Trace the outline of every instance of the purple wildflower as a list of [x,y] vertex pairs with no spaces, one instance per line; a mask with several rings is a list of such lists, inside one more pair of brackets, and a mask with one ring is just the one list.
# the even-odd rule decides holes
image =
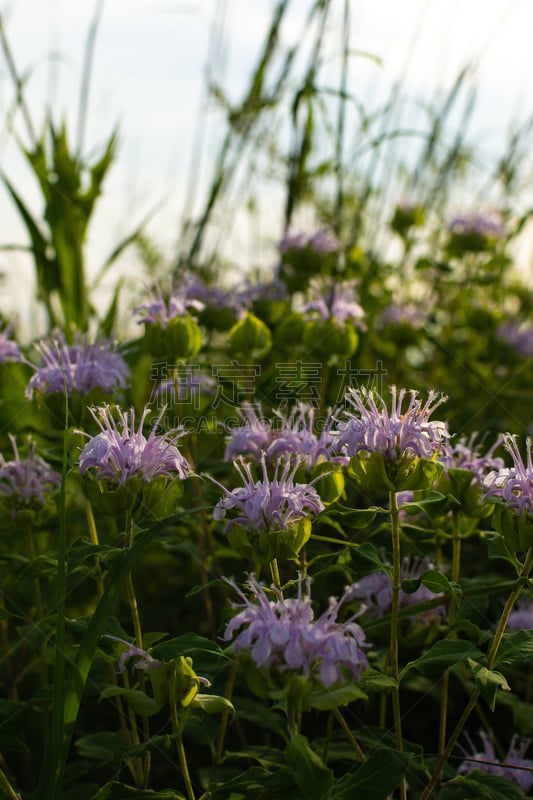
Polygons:
[[268,301],[270,300],[279,301],[287,299],[287,289],[285,284],[280,279],[274,279],[267,282],[259,282],[254,284],[248,283],[239,293],[239,297],[241,301],[246,307],[250,307],[258,301]]
[[204,304],[197,299],[191,298],[187,295],[186,289],[171,289],[168,298],[164,296],[160,285],[156,285],[153,290],[149,290],[149,299],[135,308],[134,313],[140,314],[139,323],[156,324],[163,328],[167,328],[171,321],[189,314],[191,309],[198,311],[203,310]]
[[420,330],[423,326],[427,318],[422,310],[413,305],[390,305],[384,309],[375,322],[380,327],[387,325],[398,327],[403,326],[408,327],[414,330]]
[[137,476],[147,483],[160,476],[186,478],[190,473],[190,466],[177,447],[177,441],[185,433],[177,428],[157,436],[156,431],[165,410],[163,408],[148,437],[143,434],[143,426],[150,409],[146,407],[135,429],[135,412],[133,408],[127,413],[117,408],[120,425],[115,420],[108,405],[89,409],[101,432],[89,440],[81,452],[79,462],[82,476],[88,469],[94,468],[99,478],[123,486],[130,477]]
[[501,341],[520,355],[524,357],[533,357],[533,325],[528,325],[517,323],[511,320],[508,320],[499,326],[496,332],[496,337]]
[[513,467],[503,468],[489,472],[482,481],[486,497],[493,496],[501,499],[511,508],[515,509],[520,515],[533,513],[533,468],[531,448],[532,444],[531,438],[527,438],[526,443],[527,456],[525,464],[518,448],[516,437],[510,434],[503,434],[503,443],[513,460]]
[[[446,400],[446,396],[431,390],[423,407],[416,390],[401,389],[398,394],[395,386],[392,386],[392,408],[390,414],[383,398],[379,395],[375,395],[364,387],[360,389],[348,388],[344,398],[354,410],[345,410],[338,421],[339,440],[337,446],[340,452],[350,457],[361,451],[373,453],[381,453],[385,459],[394,459],[406,456],[412,457],[431,458],[442,449],[442,442],[449,437],[445,422],[428,420],[434,410]],[[408,393],[411,397],[406,411],[402,410],[404,399]]]
[[362,330],[366,330],[366,326],[363,320],[365,313],[362,307],[356,300],[356,288],[353,281],[345,281],[324,289],[319,282],[312,282],[312,299],[304,307],[303,311],[317,311],[323,321],[332,318],[340,327],[349,321]]
[[8,499],[13,508],[12,513],[12,518],[16,518],[18,508],[45,507],[47,500],[47,496],[61,485],[61,475],[52,469],[46,461],[35,454],[36,448],[35,442],[29,440],[27,458],[21,459],[14,437],[9,433],[9,438],[13,447],[14,459],[7,461],[0,453],[0,494]]
[[15,362],[19,362],[23,360],[22,354],[16,342],[10,338],[14,323],[12,321],[5,326],[4,330],[0,332],[0,363]]
[[452,468],[468,470],[474,473],[476,482],[481,483],[486,475],[491,470],[499,470],[505,466],[503,459],[492,455],[502,442],[501,438],[497,438],[493,444],[483,455],[480,451],[480,444],[476,443],[479,434],[475,432],[469,437],[463,436],[453,445],[449,442],[444,443],[444,450],[439,457],[439,461],[444,465],[445,471]]
[[323,686],[328,687],[346,680],[345,672],[350,672],[355,681],[367,667],[367,660],[364,652],[365,638],[363,630],[355,621],[355,615],[341,624],[337,620],[340,611],[347,598],[346,593],[338,600],[331,598],[328,610],[315,620],[311,602],[309,577],[306,582],[306,594],[302,590],[302,578],[300,573],[298,581],[298,597],[285,600],[280,590],[272,586],[272,592],[275,599],[269,600],[264,587],[250,574],[247,585],[254,599],[247,598],[233,581],[228,581],[242,598],[242,603],[233,604],[233,608],[241,609],[230,621],[225,629],[224,640],[231,640],[236,632],[240,630],[234,641],[235,652],[247,649],[257,666],[274,670],[279,673],[297,672],[308,678],[316,678]]
[[47,341],[41,341],[36,347],[41,356],[41,365],[35,368],[35,372],[27,385],[25,393],[27,398],[31,399],[36,388],[44,394],[62,393],[66,391],[69,395],[75,392],[84,395],[96,388],[102,389],[105,393],[112,394],[118,389],[126,387],[129,376],[129,369],[126,363],[113,344],[105,341],[89,344],[80,336],[73,345],[68,345],[62,332],[57,332]]
[[[349,589],[349,596],[360,601],[369,617],[378,618],[390,612],[392,605],[392,584],[387,574],[383,572],[375,572],[364,577],[353,584]],[[418,579],[427,571],[434,569],[433,563],[426,559],[411,558],[407,556],[402,559],[400,570],[400,581]],[[399,609],[406,608],[440,596],[432,592],[421,583],[415,592],[409,593],[400,588],[399,595]],[[440,605],[411,617],[412,622],[418,620],[427,624],[440,621],[445,613],[445,607]]]
[[496,215],[486,215],[478,213],[472,213],[458,216],[451,219],[447,226],[449,232],[456,235],[464,236],[475,235],[493,240],[502,239],[506,233],[503,223],[500,217]]
[[244,425],[232,429],[226,445],[224,456],[224,461],[233,461],[237,455],[245,455],[256,463],[260,461],[262,452],[267,450],[273,440],[273,433],[271,425],[262,415],[261,407],[244,402],[242,408],[236,409]]
[[525,755],[531,742],[528,738],[521,740],[515,735],[512,739],[506,755],[502,762],[497,758],[491,738],[481,730],[479,734],[483,746],[482,750],[477,751],[470,737],[466,736],[472,751],[471,755],[465,752],[466,758],[458,767],[457,774],[466,774],[475,769],[509,779],[519,786],[527,794],[533,785],[533,760],[526,759]]
[[519,600],[509,617],[507,627],[511,630],[533,630],[533,600],[528,597]]
[[[321,425],[315,424],[314,408],[305,404],[299,404],[288,416],[284,416],[280,411],[275,412],[281,421],[281,429],[277,431],[271,443],[266,450],[267,459],[274,459],[282,455],[304,456],[306,469],[310,471],[320,463],[333,462],[346,464],[348,459],[340,454],[333,455],[333,450],[336,445],[336,438],[332,430],[334,422],[331,414],[318,421]],[[320,427],[319,433],[314,431]]]
[[104,637],[120,643],[126,646],[126,650],[121,653],[119,660],[119,672],[122,673],[126,670],[128,659],[135,658],[139,659],[134,664],[134,669],[149,671],[157,669],[162,666],[162,662],[155,659],[146,651],[123,639],[112,635],[105,634]]
[[286,233],[278,245],[278,250],[282,253],[293,251],[300,251],[306,249],[312,250],[318,254],[325,255],[338,252],[341,247],[339,240],[329,231],[321,230],[311,235],[304,233]]
[[303,460],[277,459],[273,477],[269,478],[264,453],[261,458],[262,480],[254,480],[249,464],[242,459],[236,459],[235,466],[243,482],[243,486],[230,491],[216,480],[211,478],[224,492],[225,496],[216,504],[213,514],[215,520],[222,520],[230,509],[237,509],[238,515],[226,524],[226,532],[238,525],[257,531],[284,531],[292,527],[310,513],[316,515],[325,508],[312,482],[305,484],[294,482],[295,475]]

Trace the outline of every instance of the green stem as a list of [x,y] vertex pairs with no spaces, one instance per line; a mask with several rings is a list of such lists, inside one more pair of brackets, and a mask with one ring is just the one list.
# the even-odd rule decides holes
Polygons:
[[271,573],[272,579],[274,584],[279,591],[281,591],[281,583],[279,569],[276,557],[269,562]]
[[[33,587],[36,607],[37,617],[40,621],[44,618],[44,614],[40,581],[38,575],[33,576]],[[28,525],[25,526],[25,541],[28,555],[31,562],[33,565],[35,562],[37,557],[31,527]]]
[[[228,723],[230,715],[229,711],[224,711],[221,717],[219,734],[217,742],[210,784],[214,779],[218,766],[221,760]],[[238,668],[238,661],[236,658],[233,662],[229,673],[224,696],[229,701],[232,695],[236,676]]]
[[[143,647],[143,637],[138,605],[133,582],[131,570],[127,575],[125,580],[125,584],[132,620],[136,644],[141,650]],[[139,770],[141,778],[140,786],[147,789],[151,765],[151,753],[145,752],[142,758],[142,765]],[[133,542],[133,518],[130,511],[126,515],[125,547],[130,550]],[[143,717],[141,722],[143,731],[143,735],[145,742],[150,739],[149,723],[147,718]],[[141,690],[145,690],[145,677],[142,671],[139,680]],[[136,724],[132,723],[132,728]]]
[[[439,743],[438,752],[441,753],[445,750],[446,738],[447,718],[449,694],[449,687],[450,673],[448,669],[444,674],[442,682],[440,718],[439,727]],[[452,520],[453,524],[452,555],[451,581],[458,583],[460,572],[461,544],[461,540],[459,526],[458,514],[454,512]],[[449,610],[448,621],[450,629],[454,625],[457,609],[453,593],[449,601]],[[450,639],[456,639],[456,634],[452,631],[449,636]]]
[[11,800],[21,800],[19,794],[15,790],[9,781],[2,769],[0,769],[0,784],[6,791],[8,795]]
[[[143,643],[142,631],[139,614],[137,601],[131,571],[126,578],[126,589],[132,620],[135,638],[137,647],[142,649]],[[126,516],[125,549],[131,549],[133,538],[133,519],[130,511]]]
[[335,716],[342,728],[352,748],[358,757],[363,763],[367,761],[366,756],[354,736],[342,714],[338,708],[334,708],[334,712]]
[[[91,503],[86,499],[85,504],[86,515],[89,534],[91,542],[94,546],[99,546],[99,539]],[[98,556],[95,556],[95,566],[97,577],[98,596],[99,600],[103,596],[104,590],[104,584],[100,562]]]
[[[469,717],[481,694],[479,689],[474,689],[466,706],[445,748],[438,761],[429,783],[421,796],[419,800],[428,800],[440,779],[444,767]],[[509,596],[502,612],[487,658],[487,669],[491,670],[494,665],[496,658],[507,624],[510,615],[522,591],[523,586],[519,585]],[[527,552],[526,557],[519,578],[528,578],[533,564],[533,546]]]
[[176,742],[176,747],[181,770],[186,789],[188,800],[196,800],[194,790],[192,784],[188,767],[185,749],[183,744],[182,733],[182,728],[177,711],[177,670],[173,669],[171,676],[169,690],[169,701],[170,705],[173,730]]
[[[403,752],[403,745],[399,685],[399,597],[401,586],[401,578],[400,573],[401,563],[399,510],[396,491],[389,492],[392,545],[392,554],[393,560],[391,622],[390,663],[391,676],[395,682],[392,692],[392,709],[396,746],[399,752]],[[406,800],[406,783],[404,778],[400,787],[400,794],[401,800]]]

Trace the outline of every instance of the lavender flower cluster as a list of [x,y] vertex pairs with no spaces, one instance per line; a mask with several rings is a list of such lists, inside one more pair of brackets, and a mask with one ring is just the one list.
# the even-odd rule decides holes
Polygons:
[[355,621],[355,615],[341,623],[337,621],[341,609],[351,595],[348,589],[339,600],[331,598],[329,608],[315,620],[311,604],[310,579],[306,579],[306,593],[302,588],[302,576],[298,577],[298,593],[296,598],[285,599],[279,589],[272,587],[272,595],[274,599],[270,599],[265,589],[251,574],[246,582],[253,599],[249,599],[233,581],[229,581],[243,602],[233,604],[233,609],[240,609],[225,627],[224,640],[229,641],[238,633],[234,640],[234,651],[248,650],[257,666],[271,669],[281,674],[294,671],[307,678],[316,678],[325,688],[345,682],[348,674],[356,681],[368,665],[363,647],[367,646],[363,630]]
[[130,477],[136,476],[147,483],[160,476],[186,478],[190,472],[190,467],[186,459],[178,449],[177,442],[184,432],[177,429],[169,430],[158,436],[157,430],[165,409],[160,413],[147,438],[143,432],[143,427],[150,410],[146,406],[136,427],[135,412],[132,408],[128,413],[117,407],[118,424],[113,417],[109,405],[89,409],[101,432],[93,437],[82,432],[89,440],[82,450],[79,458],[80,474],[84,475],[89,469],[94,469],[100,479],[122,487]]

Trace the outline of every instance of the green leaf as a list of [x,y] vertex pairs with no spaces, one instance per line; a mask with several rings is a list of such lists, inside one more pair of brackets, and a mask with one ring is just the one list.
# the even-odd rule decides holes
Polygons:
[[459,584],[449,580],[446,576],[436,570],[427,570],[420,578],[422,584],[434,594],[444,593],[453,595],[456,606],[460,606],[462,595],[462,591]]
[[504,634],[494,666],[503,665],[503,664],[516,666],[530,664],[533,660],[533,630],[520,630],[518,631]]
[[351,550],[351,555],[356,573],[360,577],[377,572],[384,572],[391,575],[391,568],[383,563],[383,559],[376,547],[370,543],[363,543],[358,547]]
[[457,499],[451,495],[444,495],[436,491],[431,491],[421,500],[408,502],[401,505],[401,509],[411,515],[421,513],[425,514],[431,521],[445,513],[450,509],[459,505]]
[[352,800],[359,798],[366,800],[386,800],[394,789],[400,784],[405,775],[412,753],[402,752],[384,748],[373,752],[366,762],[353,773],[345,776],[336,782],[334,794],[335,800]]
[[100,700],[117,696],[121,696],[128,705],[139,715],[146,718],[153,716],[160,711],[164,704],[160,703],[154,698],[149,696],[144,692],[140,690],[127,688],[115,685],[109,685],[100,693]]
[[489,558],[494,559],[502,559],[512,564],[518,574],[521,568],[521,565],[514,552],[509,549],[505,537],[499,533],[490,532],[490,533],[482,533],[482,539],[488,542],[487,550]]
[[317,754],[312,750],[306,737],[300,734],[296,734],[290,739],[285,751],[288,764],[292,771],[295,782],[305,797],[317,800],[328,800],[331,796],[334,779],[332,770],[325,766]]
[[485,666],[468,657],[467,664],[468,670],[472,676],[476,686],[492,711],[495,709],[496,699],[499,689],[506,691],[512,691],[505,677],[499,672],[494,670],[490,670]]
[[506,778],[477,770],[473,771],[464,776],[458,776],[442,785],[441,800],[523,800],[524,794],[518,786]]
[[234,715],[235,713],[235,709],[232,703],[227,699],[221,696],[204,694],[196,694],[191,704],[191,708],[198,708],[210,715],[214,714],[218,714],[229,711]]
[[437,642],[417,659],[408,663],[403,671],[405,673],[408,669],[415,668],[424,675],[431,676],[437,676],[443,673],[447,669],[464,660],[483,657],[481,651],[470,642],[461,640],[441,640]]
[[367,699],[367,695],[363,690],[358,683],[352,682],[336,688],[319,688],[315,689],[305,696],[304,700],[305,706],[319,710],[331,710],[350,703],[359,699]]
[[154,791],[146,789],[141,789],[116,781],[112,781],[101,788],[93,798],[93,800],[187,800],[184,796],[174,790],[168,790]]
[[326,513],[321,514],[317,519],[319,521],[323,519],[328,521],[330,517],[333,521],[337,517],[345,524],[352,528],[361,529],[367,527],[374,521],[379,509],[373,507],[365,509],[353,509],[334,503],[328,506]]

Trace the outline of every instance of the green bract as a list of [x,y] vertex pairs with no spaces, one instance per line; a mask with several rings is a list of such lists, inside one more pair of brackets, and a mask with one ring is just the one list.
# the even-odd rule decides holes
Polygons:
[[348,473],[363,490],[384,490],[396,492],[411,490],[429,490],[444,467],[435,460],[412,457],[407,455],[394,459],[385,459],[381,453],[372,453],[362,450],[351,458],[347,469]]

